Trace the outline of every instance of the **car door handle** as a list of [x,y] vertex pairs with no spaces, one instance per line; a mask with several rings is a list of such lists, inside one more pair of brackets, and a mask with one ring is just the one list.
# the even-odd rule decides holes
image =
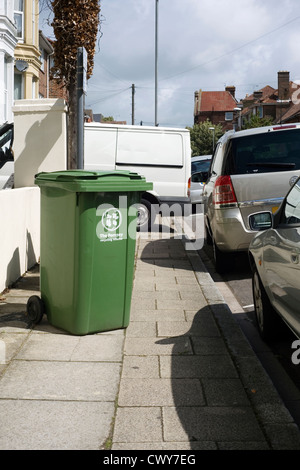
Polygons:
[[291,259],[292,263],[297,264],[298,264],[299,260],[299,254],[296,252],[292,252],[291,255]]

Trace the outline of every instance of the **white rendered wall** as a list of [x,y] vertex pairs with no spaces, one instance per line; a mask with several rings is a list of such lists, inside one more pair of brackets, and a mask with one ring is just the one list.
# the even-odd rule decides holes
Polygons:
[[14,116],[14,143],[15,175],[14,180],[15,184],[15,188],[34,186],[34,175],[40,172],[60,171],[67,169],[67,107],[65,101],[61,99],[40,99],[38,100],[17,100],[13,108]]
[[0,212],[1,220],[0,243],[0,293],[15,281],[39,260],[40,252],[40,189],[37,187],[25,188],[6,190],[0,191]]

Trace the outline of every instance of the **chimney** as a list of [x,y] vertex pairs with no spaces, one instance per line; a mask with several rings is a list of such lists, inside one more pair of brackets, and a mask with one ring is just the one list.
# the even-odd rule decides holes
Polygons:
[[200,111],[201,100],[202,90],[201,88],[199,91],[195,91],[194,96],[194,117],[198,115]]
[[230,92],[234,99],[235,97],[235,86],[226,86],[225,91],[226,91]]
[[290,96],[289,95],[289,72],[285,71],[282,71],[278,72],[278,100],[289,100]]
[[198,108],[199,96],[199,92],[197,91],[195,91],[194,96],[194,117],[197,116],[198,112]]
[[255,100],[260,100],[262,98],[263,92],[261,91],[254,91],[253,96]]

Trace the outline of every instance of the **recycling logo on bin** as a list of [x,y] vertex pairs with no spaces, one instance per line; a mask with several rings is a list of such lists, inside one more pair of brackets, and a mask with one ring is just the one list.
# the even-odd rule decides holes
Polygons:
[[103,227],[109,231],[112,231],[116,230],[120,227],[122,220],[122,215],[119,209],[113,208],[111,209],[107,209],[102,216],[102,223]]
[[122,224],[122,213],[120,209],[114,207],[104,208],[101,204],[96,211],[96,215],[101,217],[101,221],[97,224],[96,231],[97,236],[101,242],[122,240],[124,237],[124,233],[119,230]]

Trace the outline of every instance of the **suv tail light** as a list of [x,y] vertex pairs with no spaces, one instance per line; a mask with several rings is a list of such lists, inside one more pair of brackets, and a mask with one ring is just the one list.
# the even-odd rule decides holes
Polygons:
[[187,196],[190,197],[190,193],[191,183],[191,176],[188,180],[188,185]]
[[216,180],[213,193],[213,203],[218,205],[227,204],[237,203],[236,195],[235,194],[231,179],[229,175],[224,175],[226,176],[219,176]]
[[289,129],[298,127],[295,125],[279,125],[281,126],[273,127],[274,132],[275,131],[278,130]]

